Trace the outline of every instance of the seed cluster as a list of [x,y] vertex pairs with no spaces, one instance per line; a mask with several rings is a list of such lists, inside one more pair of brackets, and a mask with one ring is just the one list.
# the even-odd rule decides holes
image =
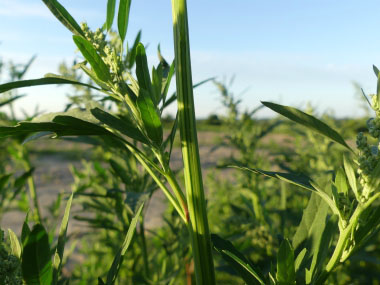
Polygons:
[[[379,153],[380,144],[376,145],[370,145],[367,140],[367,138],[361,131],[357,136],[356,142],[359,152],[358,162],[359,166],[358,171],[359,176],[361,185],[365,188],[365,186],[369,181],[370,175],[377,165],[380,160],[380,151]],[[377,97],[376,95],[372,95],[372,103],[371,105],[376,114],[376,118],[372,118],[367,121],[367,126],[370,136],[379,141],[380,137],[380,108]],[[366,198],[368,198],[369,193],[363,193]]]
[[81,23],[81,27],[84,33],[87,40],[92,43],[92,44],[98,53],[102,58],[104,62],[108,67],[111,72],[111,78],[114,83],[118,82],[119,77],[118,76],[120,70],[123,70],[123,66],[122,61],[120,55],[116,51],[114,47],[106,40],[106,36],[104,32],[99,28],[94,32],[88,27],[87,23]]

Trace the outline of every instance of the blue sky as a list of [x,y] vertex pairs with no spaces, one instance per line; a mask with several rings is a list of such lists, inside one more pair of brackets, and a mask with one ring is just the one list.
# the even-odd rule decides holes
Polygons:
[[[358,116],[362,114],[352,81],[358,82],[368,94],[376,91],[376,79],[372,70],[372,64],[380,65],[380,38],[378,34],[380,1],[297,0],[291,1],[226,0],[210,1],[188,0],[190,35],[194,83],[209,77],[228,80],[235,75],[232,91],[242,97],[242,107],[252,108],[258,105],[260,100],[268,100],[303,108],[309,101],[321,112],[332,109],[337,116]],[[41,1],[19,0],[0,0],[0,57],[5,61],[24,62],[34,54],[38,56],[27,77],[32,78],[40,77],[49,72],[57,72],[57,65],[63,61],[71,62],[77,54],[69,32],[53,17]],[[147,0],[134,0],[132,4],[127,40],[132,41],[138,30],[142,30],[142,42],[148,45],[149,62],[156,64],[156,47],[160,42],[163,53],[169,60],[173,59],[171,15],[171,1]],[[17,107],[29,110],[37,104],[46,111],[62,111],[68,89],[49,87],[23,89],[29,96],[21,100]],[[106,0],[60,0],[78,22],[87,21],[92,29],[104,24]],[[202,118],[210,113],[223,113],[216,89],[211,83],[195,90],[197,115]],[[270,115],[271,111],[262,111],[262,115]]]

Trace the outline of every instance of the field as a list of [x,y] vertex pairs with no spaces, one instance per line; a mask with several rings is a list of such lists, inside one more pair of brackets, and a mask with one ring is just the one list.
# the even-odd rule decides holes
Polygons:
[[[378,246],[380,226],[380,71],[373,65],[377,81],[376,93],[366,95],[363,90],[363,101],[371,118],[355,118],[338,119],[326,113],[319,113],[310,106],[304,110],[265,101],[256,106],[247,106],[231,92],[226,84],[213,78],[197,83],[192,82],[186,0],[172,0],[175,61],[168,63],[158,47],[158,65],[149,68],[145,47],[140,41],[141,33],[130,45],[125,42],[131,4],[130,0],[107,1],[106,23],[94,32],[84,22],[80,25],[57,0],[43,0],[51,12],[73,35],[73,40],[83,58],[81,62],[60,65],[60,75],[53,74],[27,81],[23,77],[33,61],[8,69],[10,82],[0,84],[0,210],[2,241],[0,245],[0,284],[316,284],[380,284],[380,251]],[[18,88],[63,84],[72,86],[68,104],[62,107],[63,112],[15,116],[14,102],[20,98]],[[222,115],[210,114],[207,119],[196,120],[193,89],[204,84],[212,84],[218,89],[223,109]],[[260,111],[265,108],[272,110],[274,115],[268,119],[260,118]],[[169,116],[165,111],[173,102],[177,102],[177,113]],[[117,31],[112,31],[112,23],[117,16]],[[175,92],[169,93],[170,85],[175,85]]]

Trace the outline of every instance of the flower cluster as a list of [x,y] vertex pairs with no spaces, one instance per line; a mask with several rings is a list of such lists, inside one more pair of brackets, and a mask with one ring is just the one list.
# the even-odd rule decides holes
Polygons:
[[[379,153],[380,144],[376,145],[369,145],[366,137],[362,132],[358,134],[356,142],[359,152],[358,163],[359,165],[358,172],[360,179],[360,183],[365,189],[365,185],[369,182],[369,176],[375,168],[380,160],[380,151]],[[380,107],[376,94],[372,98],[372,108],[376,113],[376,117],[372,118],[367,121],[367,125],[370,136],[379,141],[380,137]],[[364,198],[368,198],[369,193],[363,193],[364,196],[367,196]]]
[[100,29],[98,29],[94,32],[90,29],[86,23],[81,23],[81,27],[84,33],[86,38],[94,47],[98,53],[102,58],[104,62],[109,68],[113,82],[118,82],[118,75],[120,74],[120,70],[123,70],[123,67],[120,55],[116,52],[113,44],[107,41],[104,32]]

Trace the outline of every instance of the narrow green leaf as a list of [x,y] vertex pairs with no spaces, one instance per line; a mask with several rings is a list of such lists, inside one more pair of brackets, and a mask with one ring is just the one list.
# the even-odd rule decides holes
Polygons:
[[75,20],[61,4],[56,0],[42,0],[49,9],[60,22],[68,29],[73,33],[76,35],[79,35],[85,37],[85,36],[81,28]]
[[5,175],[1,175],[0,178],[0,190],[1,190],[7,185],[9,180],[12,175],[13,174],[3,174]]
[[58,77],[46,77],[44,78],[28,80],[24,80],[6,83],[0,85],[0,93],[6,92],[10,90],[20,88],[27,87],[44,85],[61,84],[67,84],[80,85],[92,88],[93,89],[100,90],[100,89],[88,84],[83,83]]
[[7,105],[20,98],[24,97],[26,95],[18,95],[4,101],[0,102],[0,107]]
[[377,78],[379,74],[379,69],[374,65],[373,64],[373,69],[376,76]]
[[91,113],[101,122],[127,136],[133,139],[141,142],[147,144],[149,143],[147,139],[146,139],[138,128],[133,125],[131,121],[127,120],[123,120],[112,115],[98,108],[94,108],[96,109],[91,109]]
[[131,0],[120,0],[118,15],[118,29],[121,40],[124,42],[126,35],[128,26],[130,9],[131,4]]
[[305,248],[303,248],[299,253],[296,258],[295,261],[295,272],[297,273],[301,265],[302,264],[307,252],[307,249]]
[[294,252],[288,240],[284,239],[280,246],[277,256],[277,271],[276,278],[279,284],[286,285],[291,284],[295,284],[296,278],[295,272],[294,257]]
[[353,165],[351,161],[345,155],[343,156],[344,168],[345,172],[350,186],[357,200],[359,201],[359,195],[357,186],[356,177]]
[[69,218],[70,211],[74,193],[72,193],[67,203],[64,214],[61,224],[60,229],[57,246],[54,257],[53,266],[53,284],[57,284],[58,283],[58,279],[62,266],[62,262],[63,258],[64,248],[66,241],[66,236]]
[[265,284],[262,275],[256,272],[257,271],[250,263],[244,256],[244,255],[235,248],[230,241],[224,239],[215,234],[211,234],[211,238],[214,249],[220,253],[222,257],[234,270],[240,277],[242,277],[246,284],[250,285],[251,284]]
[[240,166],[229,166],[231,167],[248,171],[258,174],[273,178],[276,178],[287,182],[301,187],[310,191],[315,192],[316,190],[311,184],[311,178],[301,174],[287,173],[275,172],[267,171]]
[[23,246],[22,259],[22,265],[21,263],[23,277],[26,284],[39,284],[43,285],[52,283],[52,266],[49,241],[48,235],[44,227],[40,224],[36,224],[25,240],[25,245]]
[[8,229],[8,232],[11,245],[11,251],[12,255],[13,255],[19,258],[20,260],[21,256],[21,247],[18,239],[15,233],[10,229]]
[[140,42],[141,38],[141,29],[136,36],[136,37],[132,46],[128,51],[126,59],[126,61],[128,69],[132,69],[132,68],[135,63],[137,47]]
[[377,91],[376,95],[378,104],[380,104],[380,73],[378,68],[374,65],[373,64],[373,69],[377,78]]
[[138,81],[140,89],[144,89],[149,92],[149,94],[154,105],[157,105],[157,101],[153,93],[152,83],[151,85],[149,70],[145,51],[143,44],[139,43],[137,47],[136,54],[136,74]]
[[326,124],[318,119],[299,110],[298,109],[273,103],[269,102],[262,102],[262,104],[276,112],[282,115],[295,122],[305,126],[327,137],[343,146],[351,151],[352,150],[338,133]]
[[104,82],[110,82],[112,81],[109,69],[95,49],[91,43],[83,37],[74,35],[73,39],[78,48],[81,52],[84,57],[89,63],[96,74],[98,78]]
[[106,28],[108,32],[111,28],[113,23],[115,12],[116,0],[108,0],[107,3],[107,10],[106,27]]
[[26,240],[30,233],[31,232],[29,226],[28,227],[29,216],[29,212],[28,212],[25,218],[22,229],[21,236],[21,242],[24,248]]
[[158,112],[151,99],[148,92],[140,88],[140,93],[137,99],[137,105],[141,115],[142,120],[148,136],[157,146],[161,146],[163,139],[163,131],[161,121]]
[[163,105],[162,109],[163,109],[165,105],[166,99],[170,85],[171,81],[175,71],[175,65],[174,61],[173,61],[170,67],[167,77],[164,77],[162,87],[161,94],[162,92],[162,97]]
[[106,285],[110,285],[114,283],[116,279],[125,254],[125,253],[130,245],[136,229],[137,222],[141,214],[144,204],[145,203],[142,203],[132,220],[129,227],[124,241],[122,246],[119,250],[115,257],[111,267],[107,275]]

